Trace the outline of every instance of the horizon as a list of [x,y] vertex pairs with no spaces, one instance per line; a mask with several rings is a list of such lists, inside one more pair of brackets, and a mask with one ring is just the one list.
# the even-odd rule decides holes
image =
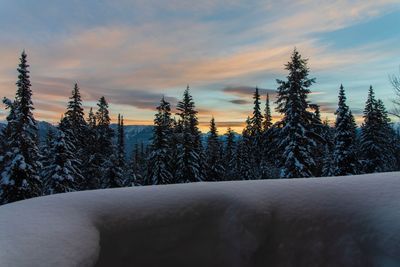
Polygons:
[[[260,0],[245,4],[238,1],[221,2],[211,1],[190,4],[185,1],[176,0],[166,3],[154,1],[124,1],[110,4],[98,1],[49,3],[45,1],[26,2],[4,1],[0,4],[0,27],[2,31],[0,53],[0,96],[14,98],[18,59],[23,48],[27,51],[35,109],[35,119],[56,124],[65,111],[68,98],[75,82],[80,86],[86,114],[89,107],[96,107],[96,102],[101,95],[105,96],[110,105],[110,112],[114,123],[118,113],[124,114],[125,125],[152,125],[156,108],[162,95],[166,96],[173,108],[181,98],[185,88],[188,83],[199,113],[200,130],[207,133],[210,119],[214,115],[220,134],[224,133],[229,126],[240,134],[247,116],[252,112],[252,95],[257,85],[261,90],[263,108],[266,92],[270,92],[274,121],[280,116],[274,109],[276,84],[275,79],[285,79],[284,65],[289,61],[291,52],[295,46],[305,58],[309,58],[310,77],[316,77],[316,83],[311,88],[310,101],[321,106],[321,117],[334,121],[339,86],[342,82],[346,91],[348,104],[360,124],[369,86],[373,85],[377,97],[383,100],[388,110],[392,108],[393,89],[389,81],[389,75],[398,74],[400,61],[400,48],[397,44],[400,34],[390,28],[400,21],[400,5],[395,1],[364,2],[330,2],[325,5],[318,5],[314,0],[300,3],[266,3]],[[2,104],[0,111],[0,120],[4,120],[7,113]],[[284,5],[286,13],[278,12]]]

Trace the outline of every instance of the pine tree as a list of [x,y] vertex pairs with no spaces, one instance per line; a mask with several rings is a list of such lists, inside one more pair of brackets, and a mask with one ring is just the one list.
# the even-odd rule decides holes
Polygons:
[[183,96],[183,100],[177,103],[178,114],[180,117],[180,127],[182,131],[179,135],[179,139],[180,141],[177,146],[177,150],[179,153],[177,156],[177,170],[175,174],[175,180],[180,183],[202,181],[204,180],[204,169],[202,169],[204,163],[203,161],[202,148],[200,136],[200,132],[198,128],[198,124],[197,113],[194,102],[187,86]]
[[244,180],[249,180],[256,179],[257,175],[255,173],[253,158],[251,154],[251,147],[252,141],[251,137],[252,125],[249,116],[246,121],[246,126],[242,133],[242,138],[238,145],[236,172],[237,171],[239,179]]
[[118,160],[120,163],[119,165],[123,167],[125,164],[125,137],[124,124],[124,120],[122,115],[118,114],[118,119],[117,138],[117,147],[118,153],[117,151],[118,156]]
[[110,170],[114,165],[112,161],[115,160],[112,156],[114,153],[114,149],[113,145],[112,140],[114,134],[112,129],[110,128],[110,124],[111,120],[109,115],[108,104],[103,95],[99,100],[97,105],[98,109],[96,113],[96,147],[97,147],[95,155],[97,161],[97,165],[101,173],[100,178],[99,176],[103,188],[106,188],[110,186],[110,181],[108,176],[112,170]]
[[308,78],[309,72],[307,65],[307,59],[303,59],[295,48],[290,61],[285,65],[285,69],[289,71],[287,81],[277,80],[279,85],[278,90],[277,111],[283,114],[283,128],[281,132],[282,138],[279,146],[284,150],[281,174],[281,178],[286,178],[309,177],[314,176],[314,172],[316,165],[315,161],[313,157],[313,152],[317,144],[315,140],[315,134],[311,126],[312,113],[306,109],[310,107],[306,97],[310,92],[309,88],[316,80]]
[[107,163],[108,164],[106,177],[107,181],[107,187],[112,188],[120,187],[124,186],[126,182],[124,179],[125,157],[125,150],[123,118],[120,114],[118,114],[117,133],[117,141],[116,145],[113,149],[113,153],[110,157]]
[[264,112],[263,129],[260,145],[261,147],[260,178],[262,179],[275,178],[279,176],[279,173],[277,173],[277,169],[274,165],[275,158],[277,158],[276,151],[276,145],[275,143],[277,138],[274,138],[274,134],[276,129],[273,128],[272,118],[270,106],[269,94],[267,94]]
[[263,129],[264,133],[269,129],[271,128],[273,124],[272,121],[271,109],[270,108],[269,94],[267,92],[266,100],[266,104],[264,112],[265,112],[264,116],[263,125]]
[[37,123],[32,114],[33,109],[31,85],[30,80],[26,54],[24,50],[21,55],[20,62],[18,69],[18,76],[16,96],[14,102],[6,100],[7,105],[10,110],[10,114],[7,118],[7,124],[5,132],[5,154],[3,160],[3,169],[1,175],[1,200],[0,202],[4,204],[33,197],[40,196],[42,184],[37,170],[40,168],[38,145],[37,147],[38,133]]
[[333,160],[334,138],[334,130],[331,126],[330,128],[328,117],[323,121],[322,132],[322,137],[323,137],[325,141],[325,145],[323,147],[322,164],[322,168],[321,175],[324,177],[334,176],[333,167]]
[[78,181],[82,180],[81,174],[77,171],[76,166],[80,166],[79,165],[78,161],[73,153],[74,149],[73,144],[68,141],[65,136],[64,132],[60,131],[59,130],[58,135],[51,145],[51,153],[52,157],[51,160],[44,170],[44,180],[46,181],[45,188],[45,193],[50,194],[61,193],[74,191],[78,189]]
[[375,99],[375,95],[372,86],[370,86],[364,112],[364,122],[361,128],[360,150],[361,154],[364,172],[369,173],[380,172],[392,170],[395,162],[391,142],[390,142],[394,135],[393,131],[389,124],[387,113],[382,101]]
[[235,180],[236,176],[235,167],[235,160],[236,156],[235,154],[236,150],[235,133],[230,127],[229,127],[225,135],[226,137],[225,147],[223,155],[224,155],[223,161],[223,165],[225,170],[224,180]]
[[78,85],[75,83],[70,100],[68,103],[67,110],[64,115],[63,119],[61,121],[60,125],[60,129],[63,130],[67,138],[70,140],[77,150],[73,152],[76,154],[81,154],[81,149],[85,143],[85,132],[87,124],[84,118],[84,113],[82,105],[82,101]]
[[148,165],[147,176],[148,184],[165,184],[172,183],[173,178],[170,166],[171,158],[171,151],[172,125],[173,121],[171,118],[171,112],[170,103],[166,101],[163,96],[157,109],[157,114],[155,115],[154,124],[152,143],[150,149],[151,149],[150,156],[148,161]]
[[222,163],[221,154],[221,145],[219,140],[218,133],[214,117],[211,118],[210,125],[210,130],[209,135],[207,141],[207,149],[206,153],[207,169],[206,173],[208,181],[220,181],[223,179],[223,175],[225,170]]
[[82,163],[86,157],[85,146],[88,145],[87,138],[86,134],[87,128],[87,124],[84,118],[84,114],[82,105],[82,101],[81,97],[77,83],[75,83],[70,100],[68,103],[67,110],[64,115],[60,122],[59,129],[64,132],[67,142],[71,144],[72,153],[77,158],[75,169],[76,174],[77,172],[77,176],[74,180],[79,188],[84,182],[78,179],[79,176],[82,180]]
[[99,156],[97,153],[98,146],[97,145],[96,118],[91,107],[88,114],[87,123],[87,127],[85,131],[85,137],[86,143],[84,147],[84,154],[85,156],[83,160],[82,167],[84,179],[80,187],[83,190],[96,189],[100,188],[100,181],[101,173],[99,163]]
[[336,115],[335,129],[334,140],[333,155],[332,174],[336,176],[352,175],[358,173],[357,162],[355,142],[356,134],[355,132],[356,128],[354,118],[346,103],[346,98],[344,88],[341,84],[339,92],[339,97],[338,108],[335,113]]
[[324,163],[326,145],[328,141],[325,139],[326,135],[326,130],[324,125],[322,122],[320,112],[320,106],[317,104],[309,104],[309,108],[314,111],[311,115],[311,128],[313,132],[318,138],[314,139],[317,144],[313,151],[313,155],[316,165],[313,171],[314,175],[318,177],[322,175]]
[[261,135],[262,129],[263,116],[261,112],[260,103],[260,96],[258,87],[256,87],[255,90],[253,97],[254,101],[253,115],[250,121],[251,121],[251,136],[253,137],[257,137],[257,138]]

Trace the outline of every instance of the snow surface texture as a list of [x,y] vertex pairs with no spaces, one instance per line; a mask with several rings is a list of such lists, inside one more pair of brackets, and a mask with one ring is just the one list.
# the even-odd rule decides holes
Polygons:
[[0,266],[209,266],[400,266],[400,173],[381,174],[344,177],[202,183],[99,190],[54,195],[18,202],[0,207]]

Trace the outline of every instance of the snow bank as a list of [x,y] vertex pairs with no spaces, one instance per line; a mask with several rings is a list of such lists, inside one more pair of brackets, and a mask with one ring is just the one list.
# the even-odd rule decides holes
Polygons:
[[400,173],[381,174],[347,177],[205,183],[100,190],[53,195],[10,204],[0,207],[0,266],[206,266],[400,266]]

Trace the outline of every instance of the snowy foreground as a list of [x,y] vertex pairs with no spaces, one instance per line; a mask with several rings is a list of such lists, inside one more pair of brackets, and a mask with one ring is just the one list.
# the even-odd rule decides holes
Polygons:
[[280,180],[248,181],[188,184],[100,190],[53,195],[10,204],[0,207],[0,266],[228,266],[400,266],[400,173],[381,174],[346,177]]

